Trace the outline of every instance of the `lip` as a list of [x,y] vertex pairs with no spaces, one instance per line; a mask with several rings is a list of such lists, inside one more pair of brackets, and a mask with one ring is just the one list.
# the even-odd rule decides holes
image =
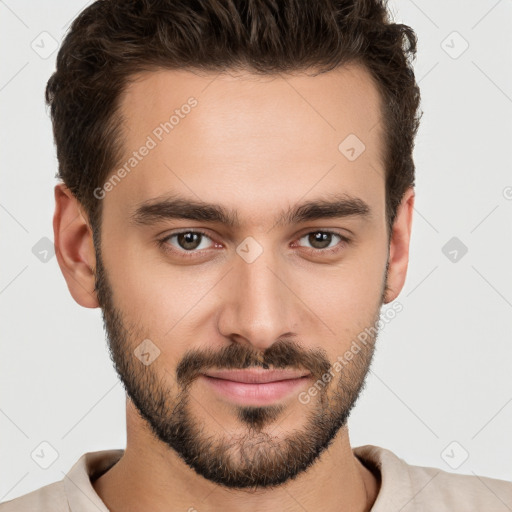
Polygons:
[[306,381],[310,381],[311,373],[302,371],[249,369],[251,370],[236,370],[208,371],[200,377],[210,389],[228,401],[244,405],[263,406],[282,399],[304,386]]

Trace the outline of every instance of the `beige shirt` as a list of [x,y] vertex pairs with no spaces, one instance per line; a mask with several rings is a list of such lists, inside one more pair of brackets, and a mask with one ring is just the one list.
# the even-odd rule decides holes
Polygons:
[[[381,487],[371,512],[445,512],[449,511],[464,512],[512,512],[512,482],[473,475],[462,475],[446,472],[437,468],[410,465],[389,450],[377,446],[365,445],[352,450],[365,466],[375,466],[381,474]],[[123,454],[123,450],[106,450],[84,453],[62,480],[48,485],[17,498],[0,504],[0,512],[108,512],[107,508],[95,491],[91,482],[112,467]]]

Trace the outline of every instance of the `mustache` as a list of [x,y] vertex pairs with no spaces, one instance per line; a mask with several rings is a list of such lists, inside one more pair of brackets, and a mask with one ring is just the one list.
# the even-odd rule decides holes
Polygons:
[[247,346],[236,343],[231,344],[217,351],[211,348],[190,350],[184,356],[176,368],[176,375],[177,383],[184,388],[188,387],[197,377],[209,369],[246,369],[252,367],[283,369],[306,370],[319,380],[331,367],[326,351],[320,348],[310,349],[305,349],[297,342],[286,339],[280,339],[270,346],[263,352],[252,349]]

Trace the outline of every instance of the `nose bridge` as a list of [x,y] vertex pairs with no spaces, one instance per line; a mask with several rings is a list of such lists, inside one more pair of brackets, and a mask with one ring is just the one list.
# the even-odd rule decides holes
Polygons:
[[229,291],[219,319],[219,328],[223,335],[230,337],[242,337],[256,349],[263,351],[270,346],[280,337],[293,331],[297,324],[296,319],[298,314],[297,307],[298,302],[291,291],[286,287],[286,277],[278,257],[268,249],[263,250],[255,259],[246,256],[256,249],[249,246],[247,253],[242,253],[244,247],[242,243],[234,265],[230,276]]

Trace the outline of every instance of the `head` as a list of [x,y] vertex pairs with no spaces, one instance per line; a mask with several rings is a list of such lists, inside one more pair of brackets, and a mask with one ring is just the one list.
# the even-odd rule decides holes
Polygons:
[[[57,258],[74,299],[84,307],[101,307],[111,356],[131,402],[156,439],[206,479],[234,488],[278,485],[303,472],[316,461],[344,426],[364,384],[374,352],[380,308],[398,296],[406,276],[414,193],[413,141],[418,127],[419,92],[410,63],[417,43],[411,28],[390,22],[384,1],[266,2],[171,2],[143,0],[130,2],[98,1],[86,8],[72,24],[57,57],[57,68],[47,84],[46,99],[50,105],[59,166],[54,223]],[[216,392],[204,376],[209,370],[253,368],[300,370],[306,376],[294,391],[270,404],[243,403]],[[353,358],[340,364],[344,355],[370,327],[370,333]]]

